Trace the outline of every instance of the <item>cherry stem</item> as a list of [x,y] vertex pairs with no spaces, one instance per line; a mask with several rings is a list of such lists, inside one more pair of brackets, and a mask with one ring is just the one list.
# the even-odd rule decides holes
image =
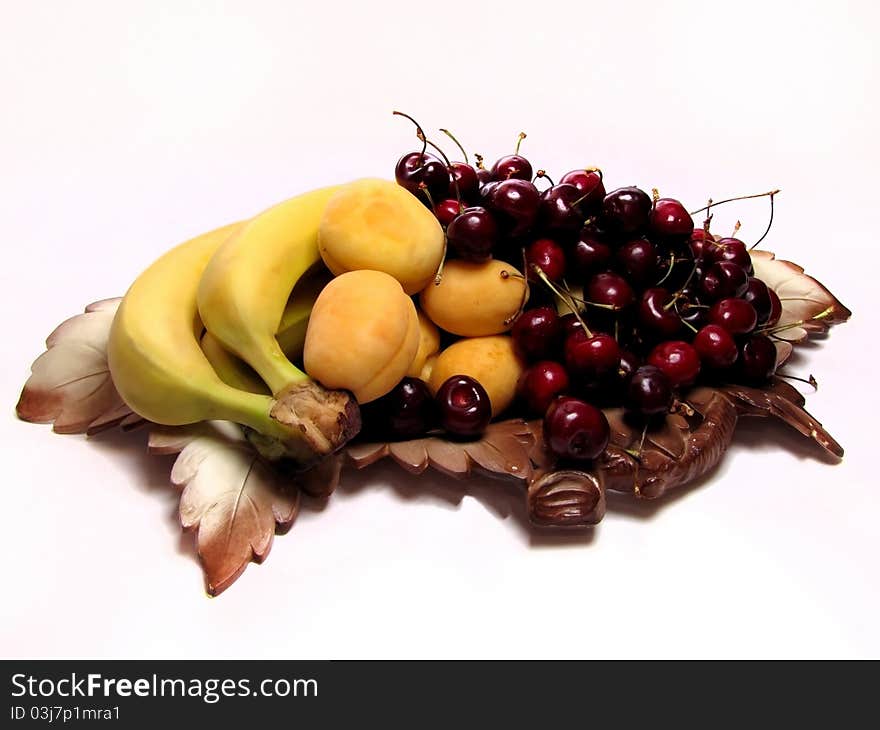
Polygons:
[[594,336],[581,316],[575,303],[574,298],[569,292],[564,292],[553,283],[546,274],[541,267],[536,264],[531,264],[530,268],[547,287],[565,304],[569,307],[578,321],[583,327],[588,337]]
[[620,308],[610,304],[605,304],[593,302],[577,297],[569,291],[568,296],[573,300],[582,304],[615,312],[620,311]]
[[708,205],[701,208],[690,213],[692,216],[702,212],[707,211],[712,207],[736,201],[751,199],[762,197],[773,196],[780,192],[779,188],[763,193],[734,197],[715,202],[710,199]]
[[698,332],[697,328],[685,320],[683,319],[676,303],[675,311],[679,318],[681,322],[696,334]]
[[660,198],[660,194],[658,188],[654,187],[656,188],[652,188],[652,201],[655,205]]
[[665,273],[659,281],[654,286],[659,286],[670,276],[677,258],[673,252],[669,258],[669,264],[667,269]]
[[483,162],[484,159],[483,156],[478,153],[474,153],[475,160],[476,162],[477,168],[482,170],[486,169]]
[[429,140],[426,140],[428,144],[440,154],[447,167],[447,169],[450,173],[450,177],[455,188],[456,198],[459,204],[460,211],[462,207],[462,200],[457,178],[453,175],[451,175],[452,165],[449,159],[441,148],[437,145]]
[[436,217],[437,212],[436,205],[430,192],[428,186],[423,182],[419,182],[418,187],[425,195],[428,200]]
[[735,237],[738,232],[741,228],[742,224],[741,225],[741,221],[737,220],[736,222],[733,230],[730,237]]
[[515,149],[515,154],[519,155],[520,148],[522,141],[526,139],[527,135],[523,132],[520,132],[517,141]]
[[817,321],[825,318],[829,316],[833,313],[834,309],[833,304],[821,312],[807,319],[804,319],[784,325],[756,330],[757,334],[775,335],[776,333],[802,326],[812,321]]
[[697,269],[696,261],[691,272],[682,287],[675,293],[667,304],[663,306],[664,311],[667,311],[674,306],[677,301],[682,295],[682,293],[687,287],[694,275]]
[[777,371],[776,375],[783,378],[797,381],[802,382],[809,385],[816,391],[818,390],[818,382],[812,374],[808,375],[808,379],[806,379],[796,376],[778,372]]
[[779,192],[778,190],[770,194],[770,217],[764,233],[749,249],[751,251],[759,245],[769,233],[773,223],[774,217],[774,202],[775,194]]
[[545,178],[549,181],[551,186],[555,186],[555,183],[551,177],[547,174],[545,170],[539,169],[536,173],[533,179],[533,184],[540,178]]
[[[504,320],[504,325],[507,326],[513,323],[522,313],[530,296],[530,291],[528,277],[518,274],[515,275],[505,270],[500,271],[502,279],[513,278],[521,278],[524,282],[523,294],[516,312]],[[526,260],[525,249],[522,249],[523,257],[523,268],[525,269]]]
[[415,125],[417,138],[421,141],[423,145],[420,157],[421,164],[424,165],[424,158],[427,147],[427,139],[420,124],[412,117],[406,113],[394,110],[396,111],[391,112],[395,115],[401,116],[407,119]]
[[448,239],[444,231],[444,241],[442,257],[434,277],[434,285],[437,286],[442,282],[443,271],[446,259],[448,247]]
[[439,131],[443,133],[449,137],[456,145],[462,153],[464,157],[464,162],[469,165],[469,161],[467,153],[464,148],[454,135],[447,129],[441,128]]

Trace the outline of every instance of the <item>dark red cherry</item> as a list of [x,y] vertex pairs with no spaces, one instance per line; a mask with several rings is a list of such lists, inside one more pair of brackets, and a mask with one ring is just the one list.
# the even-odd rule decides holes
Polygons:
[[583,169],[570,171],[561,177],[560,183],[573,185],[579,192],[582,199],[580,206],[583,211],[588,212],[597,211],[601,206],[606,193],[601,174],[596,171]]
[[712,262],[721,261],[729,261],[740,266],[750,275],[753,273],[753,266],[750,254],[744,242],[735,238],[723,238],[713,244],[708,244],[705,250],[708,260]]
[[749,302],[739,298],[725,298],[716,302],[709,311],[709,321],[722,327],[732,334],[737,335],[746,334],[752,331],[757,323],[757,315],[754,307]]
[[405,439],[416,438],[423,435],[434,426],[436,419],[436,406],[427,384],[416,378],[406,377],[385,396],[366,404],[362,407],[366,432],[377,438]]
[[656,367],[662,371],[673,388],[684,387],[692,384],[700,373],[700,358],[694,347],[684,341],[676,340],[661,343],[652,350],[647,359],[647,363]]
[[426,185],[430,194],[435,201],[446,197],[448,193],[450,180],[449,173],[444,163],[433,155],[427,152],[423,153],[417,151],[404,154],[398,161],[395,168],[396,182],[421,199],[427,200],[420,188],[421,182]]
[[694,231],[694,223],[689,213],[679,201],[671,198],[661,198],[655,202],[650,214],[649,225],[650,233],[658,239],[670,241],[684,240],[691,236]]
[[780,299],[776,292],[771,288],[768,287],[768,292],[771,304],[770,313],[763,325],[766,326],[774,326],[779,322],[782,312],[782,304]]
[[438,405],[440,426],[447,432],[456,436],[471,437],[480,435],[488,425],[492,415],[489,397],[484,387],[472,377],[464,375],[457,375],[449,378],[441,385],[436,394],[436,401]]
[[436,204],[435,214],[439,222],[445,227],[447,226],[460,214],[461,210],[459,203],[456,199],[445,199]]
[[712,264],[703,276],[701,284],[701,292],[707,300],[713,302],[725,297],[741,297],[745,292],[748,285],[748,275],[742,267],[732,262],[726,261],[720,261]]
[[594,459],[603,453],[608,444],[610,436],[609,424],[603,412],[592,405],[581,400],[566,396],[560,396],[553,401],[544,418],[543,429],[545,444],[550,451],[559,457],[567,459],[584,460]]
[[525,310],[519,317],[514,324],[511,332],[514,342],[521,353],[527,360],[532,361],[553,358],[561,348],[563,337],[563,322],[554,308],[543,306]]
[[644,292],[640,300],[637,313],[639,325],[656,338],[663,339],[672,339],[678,334],[682,327],[682,321],[675,309],[671,304],[672,296],[666,289],[659,287],[648,289]]
[[708,324],[701,328],[694,338],[692,344],[704,365],[712,369],[721,370],[731,367],[738,357],[738,348],[732,335],[724,328],[715,324]]
[[535,223],[540,203],[540,195],[537,189],[530,181],[518,179],[508,179],[493,185],[489,191],[486,199],[490,208],[496,215],[501,228],[507,235],[518,237],[527,233]]
[[582,227],[584,222],[584,213],[579,203],[582,196],[575,186],[561,183],[550,187],[542,193],[538,217],[538,221],[542,230],[548,233],[556,233],[570,237],[577,233]]
[[450,223],[447,229],[447,238],[449,246],[457,255],[466,260],[478,262],[489,259],[499,237],[498,227],[492,214],[483,207],[476,206],[467,208]]
[[737,369],[739,377],[749,383],[762,383],[769,379],[774,373],[776,368],[776,349],[771,339],[764,335],[755,334],[747,338],[742,344]]
[[533,172],[531,163],[524,157],[517,154],[503,156],[496,161],[491,170],[491,179],[495,181],[501,181],[515,179],[526,181],[531,181],[533,177]]
[[476,171],[479,187],[481,187],[487,184],[492,181],[492,174],[490,170],[483,168],[478,168]]
[[557,362],[545,360],[533,364],[523,375],[518,385],[518,395],[524,403],[530,415],[543,416],[554,399],[569,389],[569,377],[564,367]]
[[757,324],[764,324],[771,314],[772,304],[770,292],[766,284],[761,280],[752,276],[748,281],[748,285],[746,291],[742,296],[743,299],[751,304],[755,309],[757,316]]
[[570,312],[561,316],[560,320],[562,327],[562,334],[563,342],[573,333],[579,331],[583,331],[583,326],[576,316]]
[[630,378],[626,396],[626,409],[648,416],[655,415],[667,412],[672,402],[673,394],[669,380],[661,370],[651,365],[641,365]]
[[590,337],[582,328],[567,336],[564,349],[566,369],[574,376],[587,381],[596,380],[616,371],[620,363],[620,350],[619,346],[614,338],[605,334],[596,334]]
[[449,191],[454,196],[458,193],[464,201],[472,201],[477,197],[479,190],[479,182],[477,172],[471,165],[461,162],[453,162],[449,170],[450,178]]
[[623,382],[627,382],[632,376],[641,364],[641,361],[635,354],[628,350],[621,350],[620,357],[620,362],[617,374],[618,378]]
[[610,262],[612,254],[610,246],[586,234],[582,233],[581,237],[570,251],[568,260],[575,281],[584,282],[595,274],[606,270]]
[[631,284],[639,288],[643,287],[657,280],[658,276],[658,255],[656,247],[649,240],[641,238],[630,241],[618,249],[616,256],[617,268]]
[[636,187],[624,187],[607,194],[603,200],[602,213],[603,220],[614,233],[629,235],[639,233],[647,226],[652,209],[652,199],[648,194]]
[[698,330],[708,322],[708,308],[699,304],[698,302],[684,299],[679,304],[677,308],[680,317],[683,322]]
[[704,237],[705,233],[703,229],[695,229],[689,241],[689,246],[693,259],[699,263],[707,259],[707,248],[713,245],[714,239]]
[[585,292],[587,301],[602,305],[609,305],[617,310],[622,310],[632,305],[635,299],[632,289],[625,279],[616,274],[606,272],[594,275],[589,281]]
[[[527,246],[525,255],[527,264],[537,266],[543,270],[547,277],[553,281],[560,281],[566,272],[566,259],[564,249],[555,241],[548,238],[539,238]],[[534,278],[530,270],[530,277]]]

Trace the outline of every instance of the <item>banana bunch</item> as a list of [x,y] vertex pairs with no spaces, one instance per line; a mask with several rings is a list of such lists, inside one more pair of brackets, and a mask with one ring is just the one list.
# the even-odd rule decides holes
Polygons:
[[286,201],[246,221],[223,227],[181,244],[158,259],[130,287],[114,318],[108,345],[109,368],[115,385],[127,405],[145,419],[165,425],[182,425],[205,420],[227,420],[243,425],[251,440],[267,458],[292,458],[305,467],[339,448],[357,433],[360,427],[359,407],[349,391],[325,389],[290,361],[301,353],[310,309],[325,281],[314,270],[321,261],[318,245],[318,228],[327,202],[337,189],[333,187],[316,190]]

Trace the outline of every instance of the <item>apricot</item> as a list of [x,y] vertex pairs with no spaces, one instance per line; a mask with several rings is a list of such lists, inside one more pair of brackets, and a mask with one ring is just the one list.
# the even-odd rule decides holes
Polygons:
[[423,312],[417,311],[418,316],[420,336],[418,350],[407,374],[408,376],[419,378],[422,372],[428,358],[439,352],[440,346],[440,334],[438,329],[427,317]]
[[525,369],[525,363],[515,350],[512,338],[503,335],[462,339],[448,347],[439,354],[431,369],[428,384],[433,395],[440,387],[452,375],[468,375],[478,381],[488,393],[494,417],[503,412],[514,400],[518,382]]
[[385,272],[397,280],[407,294],[415,294],[433,279],[443,258],[445,238],[443,230],[436,218],[415,196],[394,182],[371,178],[354,181],[343,186],[328,201],[319,226],[318,247],[326,266],[336,275],[349,271],[367,269]]
[[367,403],[389,392],[407,373],[419,347],[420,331],[416,308],[397,280],[382,271],[361,270],[341,274],[325,286],[315,302],[309,320],[303,353],[304,367],[308,374],[327,388],[351,390],[359,403]]
[[476,263],[459,260],[445,262],[440,283],[431,282],[420,293],[420,304],[423,311],[440,328],[453,334],[468,337],[475,337],[499,334],[509,330],[522,304],[525,292],[525,280],[517,269],[508,263],[498,260]]

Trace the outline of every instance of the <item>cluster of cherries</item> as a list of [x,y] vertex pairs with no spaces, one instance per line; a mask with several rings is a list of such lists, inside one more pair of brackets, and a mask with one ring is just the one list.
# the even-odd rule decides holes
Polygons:
[[[680,201],[626,186],[606,193],[602,172],[593,168],[570,171],[556,182],[518,153],[499,158],[490,169],[463,161],[452,162],[433,144],[443,159],[426,150],[428,143],[419,127],[423,149],[402,155],[395,168],[397,182],[425,202],[445,228],[450,256],[476,262],[495,257],[511,262],[523,261],[531,283],[529,300],[513,326],[512,337],[529,366],[519,384],[519,399],[525,416],[544,418],[545,443],[559,458],[580,460],[596,458],[608,446],[609,426],[601,407],[625,406],[628,416],[647,425],[675,407],[679,395],[697,382],[764,382],[775,372],[776,350],[771,337],[781,315],[781,300],[754,273],[747,245],[736,237],[716,239],[704,228],[695,229],[693,219]],[[422,381],[406,380],[378,406],[392,434],[408,438],[439,422],[453,435],[474,435],[488,422],[489,406],[485,391],[471,378],[459,376],[432,401]],[[416,404],[431,401],[431,410]]]

